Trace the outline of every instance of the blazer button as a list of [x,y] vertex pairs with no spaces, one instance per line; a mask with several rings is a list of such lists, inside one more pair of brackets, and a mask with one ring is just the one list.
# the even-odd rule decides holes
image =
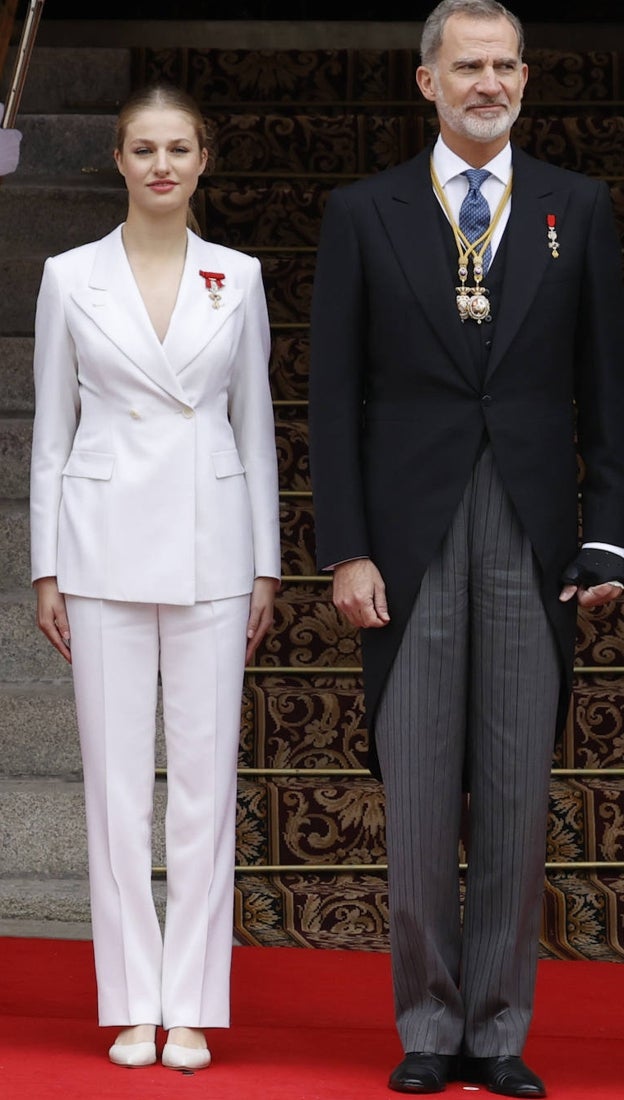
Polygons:
[[194,411],[191,407],[187,406],[183,406],[182,411],[182,415],[186,418],[192,418],[194,415]]
[[484,406],[488,406],[492,403],[492,399],[491,395],[487,394],[486,394],[482,396],[481,400],[481,404]]

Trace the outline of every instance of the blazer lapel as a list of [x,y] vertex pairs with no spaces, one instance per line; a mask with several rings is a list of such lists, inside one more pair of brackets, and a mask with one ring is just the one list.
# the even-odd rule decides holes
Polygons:
[[539,162],[514,149],[512,205],[506,232],[507,236],[505,262],[500,302],[487,375],[488,378],[497,368],[520,328],[530,314],[532,304],[538,295],[541,282],[549,266],[554,262],[548,244],[547,214],[554,214],[559,225],[568,203],[569,189],[554,190],[549,179],[545,177]]
[[429,168],[430,154],[427,150],[405,166],[405,171],[394,178],[392,192],[374,199],[392,246],[411,289],[419,301],[430,324],[461,372],[472,386],[476,386],[473,363],[466,350],[466,344],[456,306],[455,297],[456,271],[449,271],[446,244],[443,237],[437,200],[432,187]]
[[[242,302],[244,293],[235,287],[233,271],[223,271],[223,259],[217,258],[216,250],[189,231],[186,261],[177,300],[163,345],[163,349],[174,372],[179,375],[215,337],[226,321]],[[201,271],[213,271],[225,275],[223,287],[219,292],[221,299],[216,309]]]
[[115,346],[155,383],[178,400],[185,402],[185,394],[169,362],[150,320],[126,256],[121,237],[121,226],[99,243],[90,277],[88,287],[72,292],[71,297]]

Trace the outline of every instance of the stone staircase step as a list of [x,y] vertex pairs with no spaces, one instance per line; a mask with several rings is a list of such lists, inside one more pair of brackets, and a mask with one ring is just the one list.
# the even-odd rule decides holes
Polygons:
[[2,562],[2,571],[0,577],[0,590],[12,590],[30,587],[29,515],[27,502],[23,500],[0,500],[0,562]]
[[0,299],[0,337],[6,336],[17,337],[31,336],[34,328],[35,307],[45,259],[45,254],[38,253],[27,257],[21,256],[10,258],[5,254],[0,255],[0,285],[4,288]]
[[[0,826],[0,849],[2,853],[2,872],[0,878],[39,875],[52,877],[79,876],[87,873],[87,859],[83,788],[81,783],[47,777],[18,779],[8,778],[0,779],[0,794],[3,810]],[[164,816],[166,800],[166,783],[158,782],[155,788],[153,834],[153,861],[155,866],[163,866],[165,861],[164,834]]]
[[32,373],[33,341],[32,337],[22,337],[0,336],[0,413],[32,413],[34,405],[34,391]]
[[2,460],[0,464],[0,498],[18,499],[27,497],[29,490],[29,470],[32,433],[32,419],[19,417],[11,418],[0,418],[0,455]]
[[[14,876],[0,878],[0,934],[7,936],[24,934],[21,930],[26,922],[40,922],[40,928],[27,929],[25,934],[48,936],[57,936],[64,928],[64,935],[73,938],[90,938],[90,910],[88,881],[86,875],[62,876],[44,875],[40,877]],[[166,885],[165,881],[156,881],[151,884],[157,911],[162,920],[165,912]]]
[[[32,53],[28,74],[20,104],[21,113],[60,113],[66,111],[93,111],[105,107],[111,110],[121,104],[130,93],[132,53],[128,48],[93,47],[69,48],[36,45]],[[2,99],[14,68],[17,48],[12,46],[8,51],[1,85]]]
[[0,918],[9,929],[5,934],[10,935],[13,921],[18,927],[23,921],[59,922],[70,924],[90,925],[89,885],[86,874],[60,877],[45,874],[40,877],[14,876],[0,878]]
[[14,257],[31,253],[35,241],[38,254],[52,255],[102,237],[125,219],[127,204],[126,190],[123,186],[106,187],[98,183],[98,177],[83,177],[83,181],[69,181],[65,184],[23,181],[18,172],[0,191],[0,223],[7,228],[2,236],[6,241],[6,251]]
[[110,171],[113,165],[112,154],[115,142],[115,119],[113,115],[72,113],[29,114],[19,113],[15,126],[24,134],[21,145],[19,172],[22,177],[55,174],[81,173],[90,174],[99,170]]
[[[2,717],[2,754],[0,760],[0,773],[6,778],[47,776],[68,779],[81,779],[82,769],[72,684],[68,681],[53,683],[0,683],[0,713]],[[156,719],[156,741],[155,764],[156,768],[166,768],[166,756],[162,726],[162,708],[159,702]]]
[[26,684],[0,683],[0,712],[2,716],[2,750],[0,768],[3,778],[34,777],[52,777],[78,780],[82,773],[72,687],[71,682],[51,684],[30,683]]

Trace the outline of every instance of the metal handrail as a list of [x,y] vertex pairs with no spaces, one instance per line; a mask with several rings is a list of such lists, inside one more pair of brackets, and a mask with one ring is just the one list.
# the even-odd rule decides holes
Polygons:
[[[29,0],[28,9],[23,25],[12,75],[8,88],[4,115],[2,121],[2,128],[12,128],[18,113],[21,97],[25,83],[40,20],[45,0]],[[15,11],[13,11],[13,19],[11,23],[11,30],[15,17]],[[12,4],[14,0],[9,0],[6,6]]]

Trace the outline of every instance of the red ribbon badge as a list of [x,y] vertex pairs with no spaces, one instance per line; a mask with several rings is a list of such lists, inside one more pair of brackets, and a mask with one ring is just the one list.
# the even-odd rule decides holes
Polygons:
[[547,214],[546,216],[548,232],[548,246],[551,252],[553,259],[559,258],[559,244],[556,226],[556,216],[553,214]]
[[205,279],[206,288],[212,291],[212,283],[215,282],[217,289],[222,289],[225,277],[224,273],[211,272],[199,270],[199,275]]

